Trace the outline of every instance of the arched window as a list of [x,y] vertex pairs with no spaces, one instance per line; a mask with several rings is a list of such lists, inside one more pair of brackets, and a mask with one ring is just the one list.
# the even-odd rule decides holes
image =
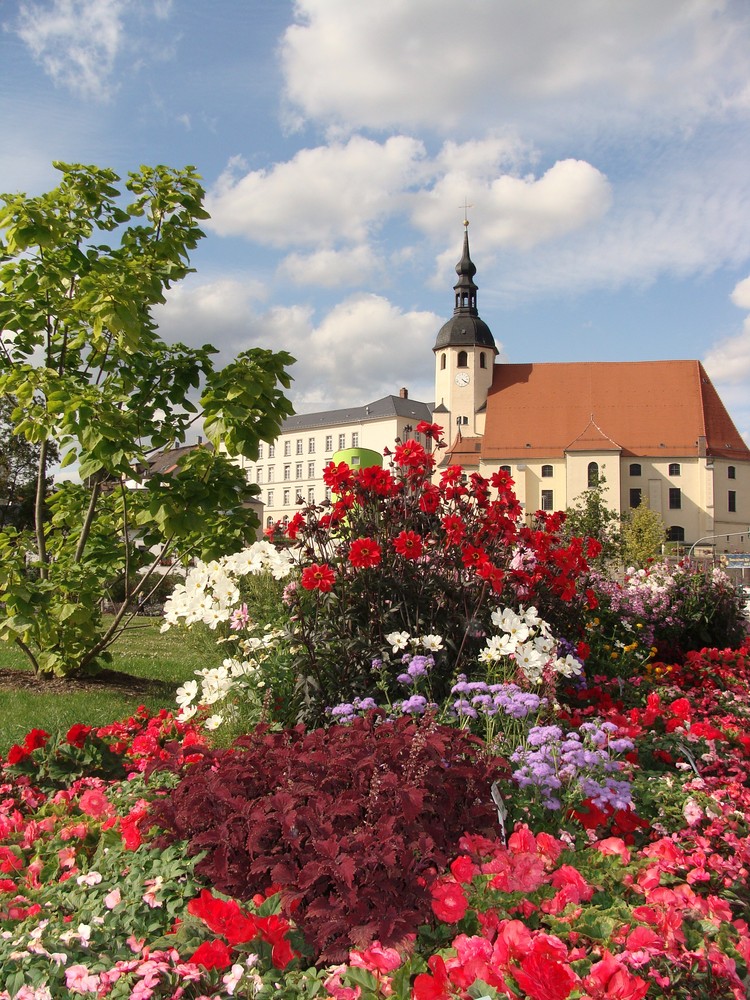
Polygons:
[[553,476],[553,469],[552,465],[543,465],[541,468],[541,477],[548,478]]
[[445,352],[443,352],[441,356],[441,365],[440,363],[441,370],[445,370],[447,365],[447,358]]
[[681,473],[681,468],[679,463],[670,463],[668,473],[671,476],[679,476]]
[[508,465],[502,465],[504,466],[500,466],[500,471],[501,471],[509,475],[511,472],[511,467]]
[[587,474],[587,479],[588,487],[591,488],[596,487],[599,483],[599,470],[598,463],[594,462],[590,462],[588,465]]
[[485,370],[486,366],[486,356],[485,352],[480,352],[480,368]]
[[729,479],[735,479],[736,477],[736,468],[733,466],[728,466],[727,473]]
[[685,535],[684,528],[677,526],[670,526],[667,532],[667,540],[673,542],[681,542],[685,540]]
[[468,367],[468,357],[467,352],[462,350],[458,352],[457,361],[457,368],[464,368]]
[[267,518],[266,522],[266,526],[270,528],[274,525],[274,519],[270,514]]
[[641,476],[642,472],[641,464],[637,463],[631,463],[629,470],[630,475],[636,477]]

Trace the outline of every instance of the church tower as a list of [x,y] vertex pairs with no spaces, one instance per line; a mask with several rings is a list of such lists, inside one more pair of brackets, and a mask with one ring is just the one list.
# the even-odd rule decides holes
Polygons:
[[459,279],[454,286],[455,300],[453,317],[439,330],[433,351],[435,355],[435,403],[434,420],[444,426],[446,439],[452,441],[458,431],[463,436],[473,436],[482,433],[484,428],[484,409],[489,389],[492,383],[495,358],[498,353],[492,333],[477,311],[477,287],[474,281],[476,268],[470,257],[468,233],[468,220],[464,220],[463,256],[455,268]]

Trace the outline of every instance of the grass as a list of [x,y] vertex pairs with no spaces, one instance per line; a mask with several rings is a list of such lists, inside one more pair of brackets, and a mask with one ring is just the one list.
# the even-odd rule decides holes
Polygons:
[[[137,627],[123,635],[112,648],[114,659],[111,669],[135,679],[162,682],[148,690],[103,684],[92,690],[88,687],[79,691],[71,683],[69,691],[57,681],[48,692],[42,688],[0,687],[0,753],[5,753],[12,744],[20,741],[31,728],[41,728],[52,734],[66,731],[73,723],[81,722],[98,727],[129,715],[142,704],[154,712],[162,708],[175,708],[174,693],[177,687],[193,676],[195,670],[210,665],[206,653],[191,644],[184,629],[176,629],[160,634],[161,619],[137,619]],[[0,670],[10,669],[25,673],[30,670],[22,653],[0,642]]]

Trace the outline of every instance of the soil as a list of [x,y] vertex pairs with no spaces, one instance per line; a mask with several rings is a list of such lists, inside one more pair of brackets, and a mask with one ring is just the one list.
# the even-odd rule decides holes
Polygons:
[[119,692],[128,695],[145,695],[158,696],[163,694],[174,695],[174,685],[157,679],[140,678],[129,674],[109,669],[103,669],[95,675],[76,677],[49,677],[37,675],[30,671],[7,669],[0,669],[0,690],[24,690],[51,693],[93,692],[105,690]]

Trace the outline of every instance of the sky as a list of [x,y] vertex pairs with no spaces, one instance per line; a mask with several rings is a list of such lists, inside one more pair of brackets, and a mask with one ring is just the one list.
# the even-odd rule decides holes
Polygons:
[[0,122],[0,191],[37,194],[56,186],[55,160],[111,167],[123,176],[141,164],[194,165],[202,176],[210,219],[192,262],[197,271],[171,290],[156,315],[164,339],[195,345],[212,342],[225,361],[253,346],[289,351],[296,359],[290,396],[298,412],[369,402],[406,386],[414,399],[432,400],[434,337],[453,311],[454,267],[461,254],[464,218],[468,216],[480,314],[494,333],[502,362],[625,361],[696,358],[703,362],[741,433],[750,444],[750,4],[743,0],[219,0],[4,0],[0,4]]

